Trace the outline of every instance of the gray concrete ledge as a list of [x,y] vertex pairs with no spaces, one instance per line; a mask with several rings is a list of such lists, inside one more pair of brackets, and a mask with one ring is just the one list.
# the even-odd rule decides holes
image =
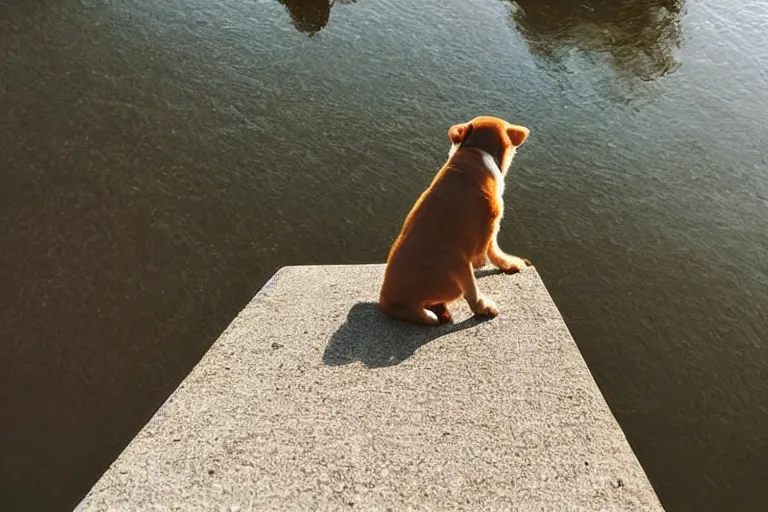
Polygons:
[[383,265],[286,267],[279,271],[237,317],[179,387],[96,484],[76,510],[184,510],[449,510],[636,511],[661,510],[661,505],[597,387],[548,292],[534,269],[510,276],[481,271],[480,286],[500,306],[501,316],[485,322],[472,318],[463,301],[452,308],[456,324],[434,328],[407,325],[382,316],[375,307]]

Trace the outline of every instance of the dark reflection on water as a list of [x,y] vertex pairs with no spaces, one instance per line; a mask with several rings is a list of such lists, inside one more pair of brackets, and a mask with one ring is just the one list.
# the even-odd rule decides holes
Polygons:
[[208,0],[92,2],[53,0],[0,4],[0,502],[2,510],[57,510],[71,508],[198,360],[219,333],[277,268],[289,264],[382,262],[405,213],[447,155],[447,126],[481,113],[493,113],[531,127],[532,136],[510,174],[502,246],[535,261],[605,395],[668,510],[756,510],[768,500],[768,325],[768,159],[768,94],[768,12],[760,0],[730,5],[711,0],[681,5],[660,0],[555,2],[462,0],[406,2],[367,0],[346,8],[330,2]]
[[292,21],[296,29],[310,35],[314,35],[327,25],[329,20],[331,7],[331,0],[277,0],[285,6],[289,13]]
[[680,15],[683,4],[681,0],[588,0],[577,2],[565,0],[514,0],[513,20],[534,55],[546,61],[560,63],[574,51],[607,55],[607,62],[619,73],[636,76],[644,80],[653,80],[675,69],[679,64],[674,54],[681,44]]
[[630,101],[645,93],[638,81],[651,81],[675,71],[681,65],[676,56],[681,44],[680,16],[683,6],[682,0],[588,0],[576,2],[568,0],[512,0],[511,21],[520,32],[532,53],[555,72],[565,76],[574,72],[568,61],[576,55],[592,64],[592,70],[599,76],[609,69],[613,74],[602,82],[604,92],[619,101]]
[[318,33],[328,24],[332,7],[335,4],[355,3],[357,0],[276,0],[285,6],[290,15],[292,23],[297,30],[312,36]]

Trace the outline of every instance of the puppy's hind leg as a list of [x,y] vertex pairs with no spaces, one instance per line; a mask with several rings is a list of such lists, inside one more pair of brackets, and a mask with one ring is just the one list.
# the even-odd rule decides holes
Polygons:
[[400,320],[412,323],[427,325],[438,325],[440,320],[435,312],[421,307],[409,307],[397,305],[392,305],[380,302],[379,307],[382,312],[391,317]]
[[450,312],[447,307],[447,303],[440,303],[428,306],[427,309],[432,312],[436,315],[440,323],[452,323],[453,321],[452,316]]

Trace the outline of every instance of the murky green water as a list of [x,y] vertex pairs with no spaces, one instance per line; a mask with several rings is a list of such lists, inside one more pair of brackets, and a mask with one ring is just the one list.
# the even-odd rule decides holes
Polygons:
[[0,494],[6,510],[67,509],[79,499],[273,271],[287,264],[382,262],[406,212],[447,156],[447,127],[485,112],[531,127],[532,136],[518,155],[509,180],[501,245],[536,262],[601,388],[668,510],[763,510],[768,502],[768,254],[768,7],[763,1],[586,0],[338,1],[197,0],[49,1],[0,3]]

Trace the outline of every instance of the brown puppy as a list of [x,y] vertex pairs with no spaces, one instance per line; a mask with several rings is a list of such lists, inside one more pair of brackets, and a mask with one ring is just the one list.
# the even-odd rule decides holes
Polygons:
[[506,254],[498,245],[497,238],[503,211],[504,178],[517,148],[528,138],[529,130],[494,117],[480,116],[469,122],[452,126],[448,131],[452,144],[448,161],[439,171],[429,187],[423,192],[406,218],[401,233],[394,243],[389,254],[379,301],[379,308],[388,316],[415,323],[433,325],[452,321],[446,304],[464,297],[475,315],[498,316],[497,305],[479,292],[473,270],[484,265],[487,257],[496,266],[508,273],[518,272],[527,266],[523,259]]

